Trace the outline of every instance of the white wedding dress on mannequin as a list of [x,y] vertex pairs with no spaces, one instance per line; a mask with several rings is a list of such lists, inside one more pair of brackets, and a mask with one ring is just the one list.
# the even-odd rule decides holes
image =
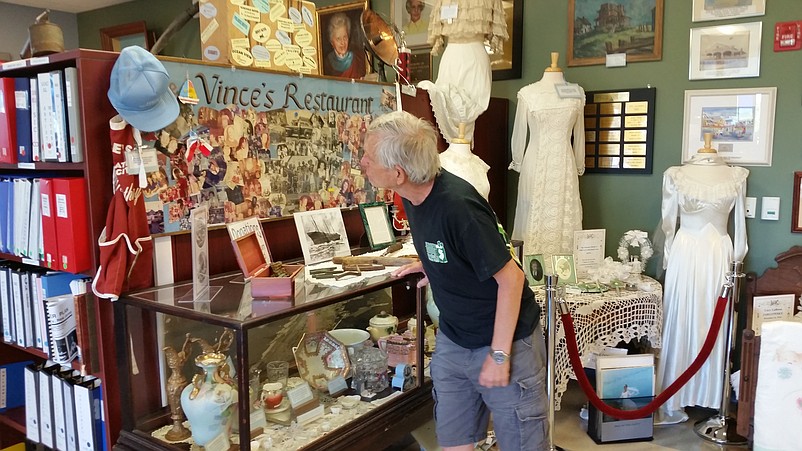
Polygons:
[[[657,383],[662,390],[677,379],[696,357],[703,343],[712,320],[714,308],[732,260],[742,261],[748,250],[745,226],[745,202],[746,183],[749,172],[746,168],[727,166],[716,153],[698,153],[684,166],[668,168],[664,173],[661,230],[665,234],[664,265],[666,271],[664,289],[664,317],[661,352],[657,368]],[[669,423],[683,421],[688,418],[681,409],[686,406],[720,408],[724,372],[723,361],[727,339],[723,336],[724,324],[709,358],[696,375],[663,405],[658,416],[658,422]],[[728,220],[734,208],[734,243],[728,233]]]
[[[584,92],[580,86],[581,98],[560,98],[553,85],[566,83],[562,72],[545,72],[542,79],[521,89],[518,93],[518,103],[511,141],[513,160],[509,168],[520,172],[517,201],[512,239],[524,241],[524,255],[543,254],[547,262],[553,254],[573,253],[573,231],[582,230],[582,209],[580,197],[578,176],[584,173],[584,121],[583,114],[585,102]],[[531,137],[527,144],[527,128]]]

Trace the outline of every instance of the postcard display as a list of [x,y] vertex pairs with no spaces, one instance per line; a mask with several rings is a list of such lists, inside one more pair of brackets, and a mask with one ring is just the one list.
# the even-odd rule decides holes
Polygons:
[[397,109],[395,86],[263,71],[256,69],[233,69],[164,57],[162,61],[170,76],[172,85],[184,94],[178,119],[163,130],[145,136],[146,149],[141,153],[148,184],[143,191],[151,234],[175,232],[190,229],[189,212],[205,200],[209,206],[209,225],[223,224],[253,216],[275,218],[290,215],[295,212],[334,207],[348,207],[367,202],[392,200],[392,191],[373,188],[363,174],[360,162],[365,132],[372,119]]
[[[171,449],[174,443],[195,443],[208,451],[227,450],[232,445],[241,449],[377,449],[387,439],[376,431],[404,428],[403,418],[420,409],[431,410],[430,380],[424,377],[422,366],[414,363],[423,361],[422,327],[409,332],[406,322],[414,316],[420,317],[421,290],[416,288],[417,277],[395,278],[387,273],[367,279],[349,287],[330,287],[296,277],[294,294],[278,298],[253,298],[249,283],[240,272],[212,278],[209,284],[223,288],[210,302],[181,303],[192,290],[192,282],[133,293],[121,297],[114,305],[117,344],[122,351],[120,379],[122,405],[131,406],[123,412],[123,426],[116,450]],[[386,311],[398,320],[398,333],[409,341],[415,356],[389,363],[380,346],[365,333],[364,342],[345,344],[328,332],[333,329],[366,330]],[[161,401],[159,386],[168,393],[169,403]]]
[[318,28],[315,5],[312,1],[289,0],[201,0],[199,5],[200,35],[203,61],[227,64],[243,67],[253,67],[307,74],[319,74],[318,45]]
[[585,167],[587,173],[629,173],[652,174],[656,88],[643,88],[639,89],[586,92],[586,102],[584,114],[585,126]]

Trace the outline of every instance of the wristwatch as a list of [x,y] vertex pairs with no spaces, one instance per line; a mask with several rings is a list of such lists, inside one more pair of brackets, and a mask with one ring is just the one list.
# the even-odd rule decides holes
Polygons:
[[495,350],[491,349],[489,353],[495,363],[499,365],[503,364],[509,361],[510,355],[502,350]]

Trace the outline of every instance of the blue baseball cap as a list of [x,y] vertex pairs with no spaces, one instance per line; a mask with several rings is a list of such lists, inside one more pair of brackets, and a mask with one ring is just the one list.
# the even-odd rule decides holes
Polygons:
[[110,87],[108,93],[108,97],[111,103],[124,120],[136,128],[143,131],[156,131],[166,127],[176,120],[179,114],[179,106],[176,96],[169,88],[169,76],[161,62],[153,55],[142,47],[136,46],[130,46],[123,49],[113,67],[110,78]]

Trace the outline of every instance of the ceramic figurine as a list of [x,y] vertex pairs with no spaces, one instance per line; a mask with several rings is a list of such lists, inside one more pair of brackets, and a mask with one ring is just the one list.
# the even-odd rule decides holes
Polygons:
[[191,343],[190,334],[186,334],[186,338],[182,347],[178,352],[173,348],[169,346],[164,347],[165,356],[168,367],[172,370],[167,382],[167,394],[171,415],[170,417],[173,423],[172,427],[165,436],[167,440],[174,441],[180,441],[189,437],[191,432],[183,426],[184,414],[181,405],[181,394],[183,390],[187,385],[188,381],[182,373],[183,367],[189,355]]

